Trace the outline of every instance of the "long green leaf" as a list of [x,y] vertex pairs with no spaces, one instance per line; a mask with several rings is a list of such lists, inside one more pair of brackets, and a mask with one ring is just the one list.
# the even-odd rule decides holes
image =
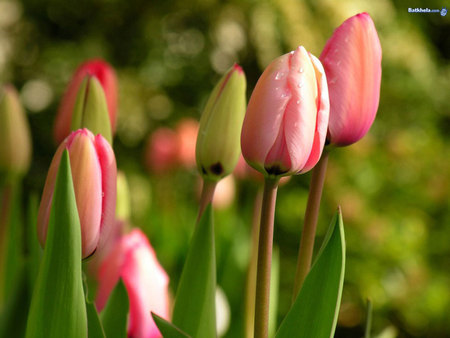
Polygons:
[[124,285],[121,278],[112,292],[110,297],[105,307],[100,315],[105,333],[107,338],[122,338],[127,336],[127,319],[129,307],[128,295]]
[[210,338],[216,336],[215,301],[216,275],[215,255],[214,232],[212,212],[211,205],[208,205],[194,232],[178,288],[173,311],[173,324],[180,329],[193,337],[200,338]]
[[328,233],[319,253],[318,257],[311,270],[307,276],[301,289],[292,307],[283,321],[276,335],[277,338],[328,338],[333,336],[335,331],[340,304],[345,270],[345,240],[342,217],[340,209],[332,220]]
[[105,334],[97,311],[94,303],[91,302],[86,299],[86,305],[88,324],[88,334],[89,338],[105,338]]
[[62,156],[56,181],[48,228],[45,248],[33,295],[27,325],[26,338],[36,337],[55,338],[80,338],[87,337],[87,319],[85,301],[82,282],[81,255],[81,238],[80,223],[76,204],[68,153],[66,149]]
[[154,321],[160,332],[164,338],[190,338],[190,336],[183,332],[172,324],[164,319],[153,313],[151,313]]

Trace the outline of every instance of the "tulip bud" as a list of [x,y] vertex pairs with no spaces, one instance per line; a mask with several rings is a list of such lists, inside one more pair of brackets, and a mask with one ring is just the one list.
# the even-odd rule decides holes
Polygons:
[[24,174],[29,168],[31,157],[31,137],[28,122],[23,109],[20,103],[17,92],[12,85],[5,85],[0,91],[0,171],[14,176]]
[[[54,130],[54,136],[57,143],[60,144],[73,128],[79,128],[87,125],[73,124],[73,115],[77,99],[81,105],[88,98],[91,107],[83,114],[82,112],[75,120],[81,123],[86,119],[91,120],[90,124],[100,118],[98,115],[103,115],[94,108],[101,107],[103,113],[104,107],[104,103],[99,103],[100,99],[99,88],[95,85],[99,82],[103,90],[109,116],[110,128],[114,134],[116,125],[117,93],[117,79],[114,70],[109,64],[102,60],[98,59],[94,59],[83,63],[76,71],[71,80],[61,101],[55,123]],[[89,89],[79,94],[80,88],[85,81],[88,81],[85,86]],[[96,123],[106,123],[106,117],[102,116]],[[93,79],[94,77],[97,81],[92,88],[91,84],[95,82],[85,79]],[[91,113],[94,112],[94,117],[87,117],[87,113]],[[100,132],[104,132],[107,126],[103,126]],[[90,98],[91,94],[95,98]]]
[[330,98],[330,118],[327,137],[329,142],[337,146],[344,146],[352,144],[362,138],[370,128],[374,120],[378,108],[381,82],[381,45],[373,22],[368,13],[361,13],[346,20],[342,25],[337,28],[325,46],[320,57],[327,75]]
[[243,156],[250,165],[267,176],[278,176],[289,175],[308,171],[316,164],[320,157],[324,146],[328,121],[329,109],[329,101],[325,74],[319,60],[307,52],[303,47],[299,47],[294,51],[277,58],[268,66],[261,76],[256,85],[249,102],[242,130],[241,143]]
[[216,181],[231,173],[236,165],[240,154],[239,143],[239,137],[245,112],[246,98],[245,99],[246,85],[245,75],[241,67],[235,64],[222,78],[213,90],[206,105],[200,120],[200,123],[196,146],[196,156],[197,166],[202,176],[210,180]]
[[72,115],[71,130],[76,130],[84,127],[90,130],[95,134],[101,134],[112,145],[112,136],[111,127],[106,100],[101,84],[94,76],[87,75],[80,86]]
[[50,166],[44,189],[38,214],[37,231],[40,244],[44,246],[46,237],[49,217],[56,177],[59,164],[64,149],[68,150],[69,154],[74,188],[78,212],[80,220],[82,241],[82,257],[85,258],[93,254],[97,248],[102,248],[109,237],[115,216],[117,171],[114,153],[110,145],[100,134],[95,137],[88,129],[80,129],[70,134],[58,148]]
[[150,313],[154,312],[162,318],[169,319],[169,293],[168,289],[169,279],[166,273],[159,263],[154,251],[145,235],[139,229],[135,229],[130,233],[123,236],[115,243],[113,248],[101,264],[98,276],[99,284],[96,301],[99,312],[104,308],[109,296],[120,278],[122,278],[129,297],[129,304],[128,337],[160,337],[159,331],[154,323]]

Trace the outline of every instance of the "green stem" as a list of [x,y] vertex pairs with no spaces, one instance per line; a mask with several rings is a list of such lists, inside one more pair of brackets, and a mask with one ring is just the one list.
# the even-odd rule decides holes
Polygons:
[[247,274],[246,293],[245,316],[245,338],[252,338],[254,331],[255,303],[256,274],[257,270],[258,248],[259,230],[262,199],[262,189],[259,188],[255,197],[252,218],[251,241],[251,254]]
[[203,180],[203,184],[199,205],[199,209],[198,213],[197,222],[198,223],[206,208],[208,204],[210,204],[212,201],[217,183],[217,181]]
[[295,300],[310,269],[312,258],[319,210],[321,197],[326,174],[328,159],[328,153],[325,149],[321,158],[313,170],[312,175],[310,188],[307,205],[305,213],[304,223],[297,262],[297,266],[294,284],[293,297],[292,301]]
[[264,184],[264,188],[262,206],[261,210],[260,229],[258,251],[257,274],[256,286],[255,307],[254,338],[268,338],[269,305],[270,297],[270,286],[271,268],[273,239],[274,217],[275,211],[276,197],[279,178],[266,178]]
[[365,331],[365,338],[370,338],[371,336],[372,317],[372,303],[370,299],[368,299],[367,302],[366,326]]

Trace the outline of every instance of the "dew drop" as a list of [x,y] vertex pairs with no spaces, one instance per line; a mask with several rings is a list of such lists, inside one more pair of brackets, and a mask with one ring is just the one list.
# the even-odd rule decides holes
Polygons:
[[289,94],[283,93],[281,94],[281,98],[286,98],[288,95]]
[[303,67],[302,69],[301,67],[298,71],[299,73],[303,73],[304,71]]
[[278,72],[276,75],[275,80],[279,80],[284,77],[284,73],[282,72]]
[[290,54],[294,54],[294,51],[291,51]]
[[297,100],[296,103],[297,105],[300,104],[300,100]]
[[278,91],[279,89],[279,87],[276,87],[275,90]]
[[298,89],[299,88],[303,87],[303,83],[299,82],[297,85]]

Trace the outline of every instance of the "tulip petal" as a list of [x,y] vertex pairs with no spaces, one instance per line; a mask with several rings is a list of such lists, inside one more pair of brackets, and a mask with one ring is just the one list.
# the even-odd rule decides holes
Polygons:
[[95,251],[99,240],[100,232],[100,224],[102,217],[102,174],[98,157],[92,141],[93,135],[87,129],[83,129],[81,133],[75,134],[68,147],[70,155],[74,186],[81,226],[82,239],[82,251],[83,257],[87,257]]
[[289,85],[293,94],[286,108],[285,115],[285,136],[289,154],[291,160],[293,164],[289,172],[298,172],[305,164],[310,154],[313,143],[317,112],[317,83],[314,69],[307,51],[301,46],[292,54],[289,78]]
[[373,21],[367,13],[362,13],[347,19],[342,25],[337,28],[327,43],[320,57],[327,75],[331,108],[329,128],[329,136],[331,143],[342,146],[354,143],[365,135],[372,124],[378,108],[381,77],[381,45]]
[[317,79],[318,90],[317,103],[317,119],[312,149],[308,159],[301,171],[302,174],[312,169],[317,163],[321,157],[325,142],[327,132],[329,117],[329,112],[330,108],[326,77],[325,72],[321,63],[314,55],[310,54],[310,55]]
[[[278,137],[283,120],[284,112],[292,94],[287,83],[287,77],[289,70],[289,54],[285,54],[274,60],[266,69],[261,76],[256,85],[248,104],[247,111],[244,121],[241,134],[241,143],[242,153],[249,164],[259,171],[266,171],[263,167],[270,150]],[[279,142],[283,142],[280,138]]]
[[117,189],[117,167],[114,152],[108,141],[100,135],[95,136],[95,146],[101,170],[102,211],[102,215],[100,227],[100,238],[98,244],[98,250],[102,250],[102,249],[111,237],[111,234],[114,227]]

